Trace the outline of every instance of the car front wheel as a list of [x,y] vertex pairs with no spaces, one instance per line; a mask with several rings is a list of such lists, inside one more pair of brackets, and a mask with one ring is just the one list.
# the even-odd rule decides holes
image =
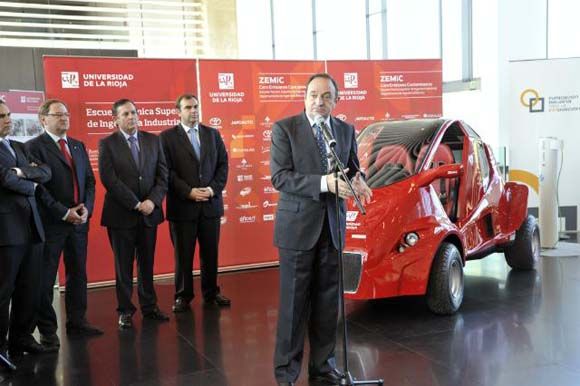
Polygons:
[[443,315],[450,315],[456,312],[461,305],[463,299],[464,289],[463,262],[460,253],[454,244],[444,242],[440,247],[437,252],[431,269],[427,293],[427,304],[429,308],[433,313]]

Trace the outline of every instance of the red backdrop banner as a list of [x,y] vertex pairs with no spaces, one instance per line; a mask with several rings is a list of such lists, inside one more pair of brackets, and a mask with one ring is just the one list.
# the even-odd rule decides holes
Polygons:
[[[342,95],[335,112],[338,117],[354,124],[360,130],[375,120],[422,117],[437,117],[441,115],[441,60],[377,61],[304,61],[180,60],[58,57],[44,57],[44,67],[47,97],[63,99],[71,112],[70,135],[86,143],[97,178],[97,193],[89,240],[88,281],[93,282],[114,280],[114,262],[105,229],[99,225],[104,191],[97,173],[98,141],[114,129],[110,109],[113,102],[121,97],[136,101],[142,129],[156,133],[176,124],[178,119],[174,106],[175,97],[184,92],[193,92],[199,96],[202,122],[219,130],[228,150],[230,172],[224,194],[225,214],[222,220],[219,264],[221,268],[276,262],[278,253],[272,245],[273,225],[278,195],[270,182],[269,158],[271,129],[274,122],[284,117],[300,113],[304,107],[305,82],[312,73],[328,71],[337,81]],[[155,274],[173,272],[173,248],[169,239],[167,223],[159,227]],[[200,264],[196,257],[196,270]]]

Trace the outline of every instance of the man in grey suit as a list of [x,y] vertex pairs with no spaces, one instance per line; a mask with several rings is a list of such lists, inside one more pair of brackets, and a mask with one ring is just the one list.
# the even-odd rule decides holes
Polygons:
[[157,230],[157,226],[164,220],[162,205],[168,187],[168,172],[159,137],[153,134],[138,130],[138,119],[137,108],[131,100],[122,99],[115,102],[112,109],[118,131],[102,139],[99,144],[99,171],[103,185],[106,189],[101,221],[101,225],[106,226],[109,238],[115,257],[116,287],[120,328],[132,328],[132,316],[136,309],[131,300],[133,273],[133,263],[136,256],[138,271],[138,291],[140,307],[144,318],[160,321],[168,321],[169,317],[158,308],[156,295],[153,283],[153,269]]
[[[280,302],[274,364],[275,377],[280,385],[293,385],[299,375],[303,353],[305,333],[308,328],[310,347],[309,374],[311,379],[321,383],[338,384],[342,375],[336,368],[335,351],[338,311],[338,236],[336,230],[337,221],[343,234],[346,226],[344,199],[351,195],[345,181],[338,180],[338,191],[335,191],[335,182],[327,155],[328,149],[316,120],[323,120],[332,131],[337,143],[335,149],[341,161],[346,167],[356,193],[364,204],[371,199],[371,192],[360,174],[354,127],[330,115],[338,100],[338,91],[336,83],[329,74],[319,73],[311,76],[307,84],[304,112],[277,122],[273,125],[271,151],[271,178],[273,186],[280,191],[274,233],[274,243],[279,248],[280,268]],[[340,198],[340,219],[336,218],[336,193]]]

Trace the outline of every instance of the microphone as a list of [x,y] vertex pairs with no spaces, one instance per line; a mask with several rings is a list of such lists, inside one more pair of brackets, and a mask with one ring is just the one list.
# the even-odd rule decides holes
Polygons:
[[330,129],[326,124],[325,122],[325,118],[320,115],[316,115],[315,117],[315,121],[317,125],[319,125],[320,128],[325,141],[330,148],[334,148],[336,145],[336,141],[334,138]]

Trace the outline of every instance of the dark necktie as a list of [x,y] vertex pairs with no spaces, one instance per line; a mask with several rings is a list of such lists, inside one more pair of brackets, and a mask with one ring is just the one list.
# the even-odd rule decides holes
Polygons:
[[16,155],[10,144],[8,139],[5,138],[1,140],[1,141],[3,145],[16,160]]
[[321,168],[322,174],[326,174],[327,172],[328,164],[328,160],[326,146],[323,138],[322,131],[319,125],[317,124],[316,123],[314,127],[316,131],[316,140],[318,149],[321,161]]
[[130,144],[130,150],[133,158],[138,168],[139,168],[139,150],[137,144],[137,139],[136,137],[131,135],[128,139]]
[[73,183],[74,195],[74,204],[79,203],[79,194],[78,183],[75,165],[71,155],[67,149],[65,140],[61,138],[58,142],[60,146],[60,149],[63,155],[66,160],[71,171]]

